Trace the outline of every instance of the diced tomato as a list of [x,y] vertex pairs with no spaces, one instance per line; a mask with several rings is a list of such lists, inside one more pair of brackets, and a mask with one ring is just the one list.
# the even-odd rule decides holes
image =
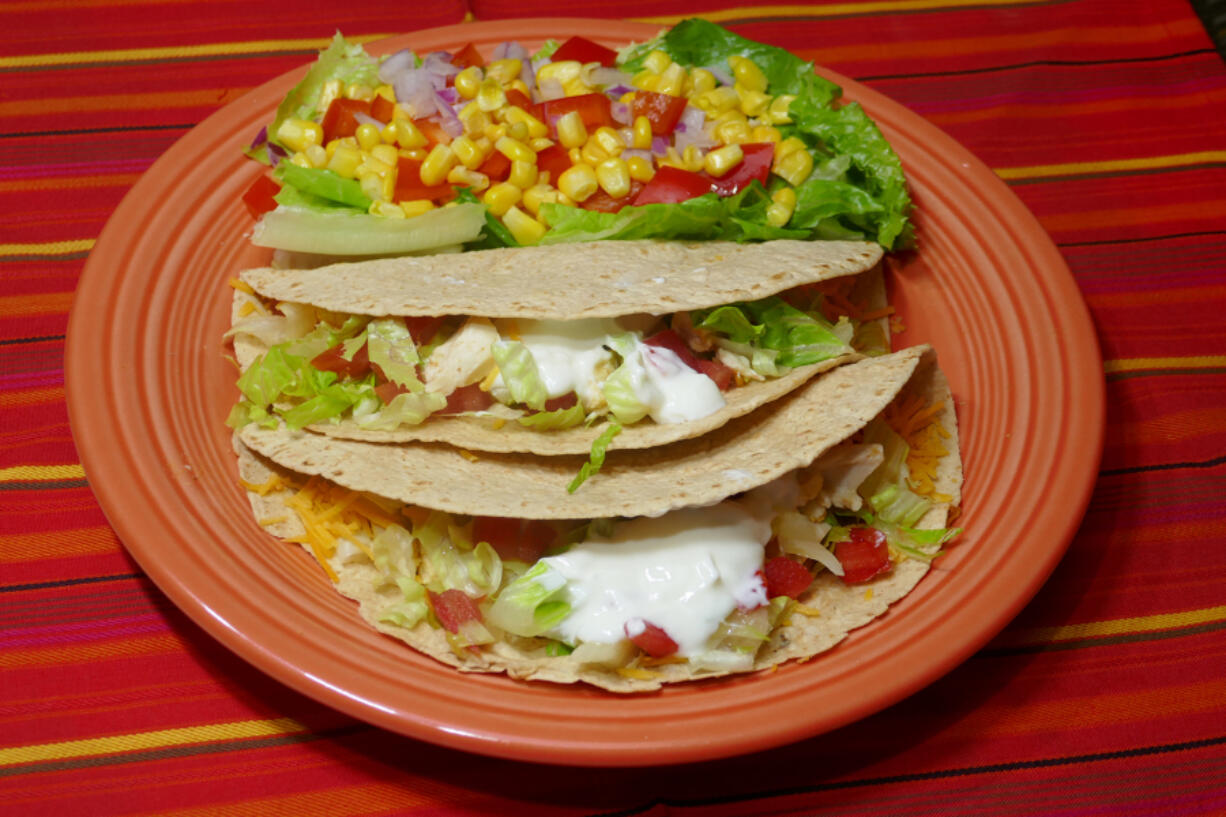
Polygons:
[[521,560],[532,564],[556,544],[559,534],[556,529],[548,523],[540,520],[530,520],[525,522],[521,531],[520,542]]
[[526,111],[530,111],[533,107],[533,103],[530,97],[519,90],[515,88],[505,89],[505,97],[509,105],[518,107]]
[[371,102],[370,111],[370,116],[375,119],[385,124],[391,121],[393,117],[395,109],[395,103],[386,97],[377,94]]
[[667,165],[659,168],[652,179],[644,187],[633,202],[636,206],[653,203],[677,203],[691,199],[711,191],[710,179],[700,174]]
[[490,156],[486,159],[478,169],[479,172],[487,176],[491,182],[505,180],[509,175],[511,163],[509,159],[502,153],[496,150],[491,152]]
[[671,329],[663,329],[644,339],[644,344],[668,349],[676,354],[686,366],[697,371],[701,371],[700,360],[688,346],[678,333]]
[[611,67],[615,65],[617,57],[617,52],[583,37],[577,36],[572,36],[561,45],[552,55],[551,60],[557,62],[568,60],[576,60],[582,63],[599,62],[602,66]]
[[[540,171],[549,171],[551,183],[555,184],[560,175],[572,166],[568,152],[562,146],[555,144],[537,153],[537,166]],[[493,155],[498,156],[503,155],[495,151]]]
[[721,391],[728,391],[735,383],[735,371],[724,363],[716,359],[708,359],[698,358],[698,371],[712,379]]
[[461,69],[463,69],[471,66],[484,67],[485,64],[484,59],[473,43],[470,42],[458,51],[451,59],[452,64]]
[[447,405],[437,413],[442,414],[456,414],[471,411],[481,411],[492,405],[493,399],[489,392],[481,390],[479,382],[465,386],[461,386],[447,395]]
[[638,194],[644,187],[643,183],[632,179],[630,189],[627,195],[617,198],[610,195],[602,189],[599,189],[580,204],[582,208],[593,211],[616,213],[633,202]]
[[430,602],[436,616],[445,629],[452,633],[458,633],[461,625],[469,621],[481,621],[481,613],[474,600],[458,589],[449,589],[439,593],[428,592]]
[[798,561],[784,556],[780,556],[769,560],[764,565],[763,571],[768,599],[784,595],[795,599],[813,583],[813,576],[805,566]]
[[375,393],[384,405],[388,405],[398,396],[403,393],[407,393],[410,390],[402,386],[389,380],[378,385],[374,389]]
[[371,109],[371,103],[367,101],[337,97],[330,103],[321,123],[324,144],[338,138],[353,136],[359,124],[355,114],[360,113],[370,115]]
[[610,98],[602,93],[589,93],[545,101],[534,107],[534,115],[549,126],[552,138],[557,140],[556,122],[559,117],[571,111],[577,111],[589,134],[602,126],[616,127],[617,123],[612,116]]
[[687,104],[687,98],[649,91],[636,90],[631,106],[632,117],[645,116],[650,121],[653,136],[663,136],[672,133],[681,117]]
[[544,411],[553,411],[572,408],[578,403],[576,392],[571,392],[555,398],[550,398],[544,403]]
[[749,185],[754,178],[765,185],[769,176],[774,154],[774,143],[754,143],[741,145],[743,160],[721,178],[710,177],[710,188],[724,197],[733,195]]
[[395,201],[408,201],[420,199],[426,199],[440,203],[444,203],[456,197],[456,191],[450,184],[442,184],[429,186],[422,183],[420,173],[421,161],[401,156],[398,161],[397,176],[394,197]]
[[446,316],[410,316],[403,319],[414,343],[420,345],[425,344],[432,340],[446,320]]
[[427,118],[421,118],[412,120],[414,124],[428,140],[429,146],[437,144],[448,144],[452,141],[452,137],[445,131],[440,123],[435,120]]
[[546,522],[535,520],[525,522],[518,519],[479,516],[474,518],[472,537],[474,543],[487,542],[492,546],[502,559],[521,561],[530,564],[536,561],[555,544],[558,537],[557,531]]
[[275,195],[280,192],[280,185],[269,176],[261,175],[252,183],[242,196],[242,201],[253,218],[260,218],[264,212],[268,212],[276,208]]
[[329,371],[337,373],[340,378],[359,379],[366,376],[371,370],[371,365],[369,361],[367,348],[364,343],[355,353],[350,361],[343,356],[343,345],[338,345],[330,348],[319,354],[310,361],[310,365],[321,371]]
[[884,533],[874,528],[860,526],[849,529],[850,539],[836,544],[835,555],[844,568],[843,582],[847,584],[855,584],[865,582],[877,576],[890,571],[892,564],[889,558],[887,540]]
[[631,627],[629,622],[624,627],[627,636],[637,647],[650,656],[658,658],[669,656],[677,652],[679,645],[661,628],[649,622],[643,622],[644,627],[642,631],[631,636]]

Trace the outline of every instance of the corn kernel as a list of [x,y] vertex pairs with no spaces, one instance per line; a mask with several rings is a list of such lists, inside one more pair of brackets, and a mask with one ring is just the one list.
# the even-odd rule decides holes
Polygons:
[[752,139],[752,130],[746,121],[731,120],[717,125],[714,129],[714,134],[717,140],[728,145],[749,143]]
[[739,110],[749,117],[758,117],[764,114],[768,109],[771,97],[763,93],[738,84],[735,88],[740,99]]
[[721,86],[694,97],[692,101],[695,105],[710,115],[715,116],[738,107],[739,103],[739,97],[733,87]]
[[519,243],[525,245],[535,244],[542,238],[546,231],[546,227],[535,219],[515,206],[510,206],[502,217],[503,223]]
[[363,162],[360,150],[356,147],[344,144],[334,139],[336,146],[326,168],[345,178],[355,178],[357,168]]
[[396,141],[396,130],[395,121],[390,121],[379,130],[380,141],[384,144],[395,145]]
[[571,164],[576,164],[582,162],[583,160],[581,148],[575,147],[577,148],[570,148],[567,153]]
[[410,119],[394,119],[392,125],[395,129],[395,143],[402,149],[420,148],[425,146],[428,140]]
[[380,135],[377,127],[370,123],[362,123],[356,128],[355,135],[361,148],[368,151],[376,145],[380,143]]
[[619,155],[625,149],[626,144],[617,130],[607,126],[599,127],[592,137],[603,150],[611,156]]
[[588,139],[587,130],[578,111],[569,111],[556,120],[556,125],[559,141],[566,149],[581,147]]
[[425,213],[435,208],[434,203],[427,199],[417,199],[399,202],[399,206],[406,217],[414,217]]
[[581,76],[563,83],[563,89],[566,96],[577,96],[593,92],[593,87],[589,85]]
[[573,165],[560,175],[557,184],[559,191],[574,201],[580,202],[585,200],[595,193],[599,186],[595,171],[591,165],[582,162]]
[[478,66],[470,66],[460,71],[454,78],[454,87],[461,98],[470,100],[476,97],[480,88],[483,78],[481,70]]
[[488,63],[485,69],[486,77],[495,79],[504,86],[519,77],[523,64],[522,60],[515,58],[505,58]]
[[393,146],[380,143],[370,150],[371,156],[383,163],[390,166],[395,166],[398,161],[398,150]]
[[396,101],[394,89],[391,85],[385,83],[378,86],[374,89],[375,96],[380,96],[390,102],[394,102]]
[[480,109],[476,102],[472,102],[462,108],[457,115],[464,127],[465,133],[471,136],[481,135],[492,123],[490,117]]
[[297,151],[290,158],[290,163],[304,168],[311,168],[312,166],[310,161],[302,151]]
[[404,210],[399,206],[390,202],[381,200],[372,202],[368,212],[372,214],[390,218],[398,218],[403,219],[405,216]]
[[752,128],[751,135],[752,141],[756,143],[779,143],[782,137],[780,131],[775,127],[768,125],[759,125]]
[[448,145],[435,145],[424,160],[420,169],[420,178],[423,184],[430,186],[441,184],[450,170],[458,163],[458,158]]
[[635,91],[626,91],[618,100],[619,102],[626,105],[631,105],[635,98]]
[[555,80],[560,84],[564,85],[568,82],[577,79],[580,75],[583,66],[580,62],[572,60],[565,60],[556,62],[547,63],[540,68],[537,74],[538,86],[542,81]]
[[637,149],[650,149],[652,144],[653,134],[650,120],[645,116],[640,115],[635,118],[633,124],[633,137],[632,146]]
[[372,174],[368,174],[359,178],[359,182],[362,192],[373,201],[385,200],[383,181],[378,175]]
[[766,118],[772,124],[787,124],[792,121],[788,112],[790,105],[795,99],[795,95],[779,95],[772,100],[769,106]]
[[486,127],[483,136],[493,144],[499,139],[506,136],[507,131],[506,124],[492,124]]
[[374,96],[374,89],[364,84],[353,83],[345,87],[344,96],[350,99],[365,101],[372,101]]
[[655,91],[658,86],[659,80],[658,75],[648,70],[644,69],[634,76],[631,81],[632,86],[641,90],[650,91]]
[[292,151],[304,151],[309,144],[322,144],[323,138],[322,129],[319,124],[308,120],[292,118],[283,121],[278,128],[276,135],[277,141]]
[[773,163],[772,171],[794,186],[798,186],[808,178],[813,169],[813,159],[807,150],[799,149],[790,152],[781,157],[777,157]]
[[708,152],[704,158],[703,168],[708,174],[717,178],[724,176],[735,167],[740,164],[743,159],[743,151],[739,145],[731,144]]
[[513,123],[522,123],[527,129],[527,138],[532,139],[546,137],[549,133],[549,128],[544,122],[517,106],[509,106],[506,110],[506,121]]
[[465,134],[452,141],[451,148],[462,165],[469,170],[476,170],[486,160],[487,156],[480,148],[475,141]]
[[532,94],[526,83],[521,78],[516,78],[507,84],[507,90],[517,90],[525,96],[530,98]]
[[665,52],[658,49],[654,49],[648,54],[643,63],[645,69],[650,71],[654,74],[661,74],[673,64],[671,57]]
[[705,156],[702,150],[695,145],[687,145],[682,154],[682,159],[685,169],[697,172],[703,169],[705,164]]
[[503,136],[494,141],[494,148],[512,161],[519,161],[536,162],[536,154],[526,143],[508,136]]
[[792,136],[781,141],[776,148],[774,157],[776,161],[782,158],[788,154],[798,150],[803,150],[806,144],[798,137]]
[[619,158],[610,158],[597,165],[595,169],[598,184],[604,191],[614,198],[622,198],[629,193],[631,182],[627,163]]
[[538,175],[537,167],[535,163],[521,160],[515,160],[511,162],[511,168],[507,180],[510,183],[523,190],[532,186],[536,183]]
[[751,60],[741,56],[735,55],[728,58],[728,62],[733,74],[736,83],[754,91],[765,92],[767,88],[767,79],[759,67]]
[[318,110],[326,112],[332,101],[341,96],[343,89],[341,81],[337,79],[333,79],[325,82],[321,91],[320,97],[317,103]]
[[400,151],[400,154],[406,158],[416,161],[424,161],[428,155],[428,151],[423,148],[413,148]]
[[507,136],[518,141],[526,143],[530,139],[527,124],[521,121],[507,123]]
[[669,146],[666,151],[664,156],[658,158],[658,164],[662,166],[670,166],[682,169],[687,169],[681,156],[673,146]]
[[659,75],[655,90],[658,92],[674,96],[681,96],[683,92],[686,78],[686,71],[680,64],[674,63]]
[[640,156],[635,156],[626,160],[627,168],[631,178],[644,183],[650,181],[654,176],[654,169],[650,160]]
[[528,144],[531,149],[538,154],[542,151],[547,149],[555,144],[552,140],[546,137],[533,138]]
[[476,102],[481,110],[487,113],[497,110],[506,104],[505,92],[501,84],[495,79],[488,76],[481,84],[476,98]]
[[557,201],[557,190],[547,184],[539,183],[523,191],[522,203],[527,210],[535,216],[539,213],[540,206],[544,203]]
[[581,160],[593,166],[610,157],[608,152],[593,138],[589,139],[580,150],[580,154]]
[[768,223],[772,226],[779,227],[785,226],[790,219],[795,209],[796,199],[795,189],[788,187],[784,187],[776,191],[772,196],[772,204],[768,206],[766,213]]
[[480,193],[490,187],[490,180],[487,175],[468,168],[460,164],[449,171],[447,177],[447,182],[453,185],[466,185],[475,193]]
[[322,145],[313,144],[308,146],[303,153],[312,167],[317,168],[323,168],[327,163],[329,158],[326,150]]
[[492,186],[482,195],[482,200],[493,215],[500,217],[511,207],[518,203],[522,196],[522,190],[506,181]]
[[691,95],[701,94],[714,89],[718,84],[716,79],[710,71],[704,68],[693,68],[690,73]]

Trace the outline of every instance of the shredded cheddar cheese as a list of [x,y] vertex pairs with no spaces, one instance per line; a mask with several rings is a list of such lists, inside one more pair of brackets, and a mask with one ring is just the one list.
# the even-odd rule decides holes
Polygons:
[[791,611],[809,617],[819,617],[821,614],[818,609],[796,602],[791,607]]
[[637,667],[621,667],[617,669],[617,673],[624,677],[636,680],[651,680],[658,677],[658,673]]
[[949,497],[939,494],[935,490],[935,480],[939,461],[950,452],[943,441],[950,438],[949,432],[939,422],[939,414],[944,408],[944,402],[926,403],[920,396],[901,396],[886,409],[885,418],[890,427],[906,441],[909,447],[907,465],[909,473],[908,484],[915,493],[940,501],[948,501]]
[[235,277],[230,277],[228,284],[234,289],[245,293],[249,295],[255,295],[254,290],[246,283]]

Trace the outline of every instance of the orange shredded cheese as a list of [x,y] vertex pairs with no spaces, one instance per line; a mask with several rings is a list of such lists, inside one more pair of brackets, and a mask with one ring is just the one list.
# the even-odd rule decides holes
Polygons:
[[245,317],[255,311],[256,307],[252,301],[246,301],[238,308],[238,317]]
[[246,283],[235,277],[230,277],[228,284],[234,289],[254,296],[255,294],[254,290]]
[[653,667],[666,665],[687,663],[687,659],[680,656],[673,655],[661,657],[646,657],[641,659],[639,663],[641,667]]
[[278,474],[272,474],[266,482],[257,485],[244,480],[240,479],[240,484],[247,490],[257,494],[257,495],[264,496],[274,491],[281,490],[286,484],[282,476]]
[[462,449],[457,449],[461,456],[467,460],[471,462],[476,462],[480,459],[478,456],[470,451],[460,448]]
[[907,462],[909,473],[908,485],[918,494],[940,501],[948,501],[949,497],[939,494],[935,490],[935,482],[939,461],[950,452],[943,441],[950,438],[949,432],[939,423],[939,414],[944,408],[944,402],[925,403],[924,398],[914,395],[902,395],[887,407],[885,415],[886,420],[893,430],[906,441],[909,447]]
[[819,617],[821,614],[818,609],[796,602],[791,607],[791,611],[809,617]]
[[637,667],[621,667],[617,669],[617,673],[624,677],[636,680],[651,680],[658,677],[658,673]]
[[288,520],[288,516],[284,515],[280,516],[260,519],[256,522],[265,528],[273,525],[279,524]]

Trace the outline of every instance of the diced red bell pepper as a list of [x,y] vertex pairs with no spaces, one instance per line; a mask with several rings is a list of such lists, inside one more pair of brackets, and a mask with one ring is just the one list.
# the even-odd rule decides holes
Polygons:
[[442,414],[456,414],[471,411],[481,411],[489,407],[494,401],[489,392],[481,390],[479,382],[465,386],[461,386],[448,394],[446,406],[437,413]]
[[321,123],[324,144],[338,138],[353,136],[359,124],[356,114],[360,113],[370,115],[371,111],[371,103],[367,101],[337,97],[330,103]]
[[590,93],[544,101],[535,106],[531,113],[550,127],[551,138],[557,140],[556,122],[559,117],[571,111],[577,111],[589,134],[603,126],[617,127],[612,115],[610,98],[602,93]]
[[446,316],[411,316],[403,318],[414,344],[423,345],[432,340],[446,320]]
[[723,197],[731,196],[748,186],[755,179],[765,185],[769,176],[774,154],[774,143],[754,143],[741,145],[743,160],[723,176],[718,178],[710,177],[710,188]]
[[445,203],[455,198],[458,192],[449,184],[425,185],[421,180],[420,171],[422,162],[402,156],[398,160],[397,178],[394,194],[394,201],[408,201],[420,199],[426,199],[439,203]]
[[370,107],[370,116],[375,119],[385,124],[391,121],[394,115],[395,109],[395,103],[391,100],[381,95],[376,95],[372,101]]
[[458,633],[462,625],[469,621],[482,621],[481,613],[474,600],[458,589],[449,589],[439,593],[428,592],[428,596],[434,612],[440,623],[449,633]]
[[355,353],[350,361],[343,356],[343,345],[338,345],[330,348],[319,354],[310,361],[310,365],[318,370],[336,372],[341,379],[360,379],[370,373],[371,367],[368,356],[367,346],[363,344]]
[[[559,145],[555,144],[537,153],[537,166],[540,171],[549,171],[551,181],[556,187],[556,182],[560,175],[571,167],[572,163],[567,150]],[[503,155],[495,151],[494,155],[499,156]]]
[[490,156],[486,159],[478,169],[479,172],[487,176],[491,182],[505,180],[509,175],[511,164],[510,159],[502,153],[496,150],[491,152]]
[[643,183],[632,179],[630,189],[627,195],[617,198],[610,195],[601,188],[579,204],[584,209],[595,211],[615,213],[633,202],[638,194],[644,187]]
[[847,584],[859,584],[890,571],[892,566],[889,556],[886,534],[874,528],[859,526],[849,529],[850,539],[836,544],[834,554],[844,568],[843,582]]
[[572,36],[561,45],[552,55],[551,60],[557,62],[568,60],[574,60],[584,63],[597,62],[606,67],[611,67],[615,65],[618,52],[580,36]]
[[388,405],[400,394],[409,392],[409,389],[389,380],[376,386],[374,389],[376,395],[384,405]]
[[426,138],[428,142],[427,148],[431,147],[436,144],[448,144],[452,141],[452,137],[445,131],[440,123],[433,119],[425,118],[413,119],[413,123]]
[[471,41],[458,51],[451,59],[452,64],[458,68],[463,69],[471,66],[484,67],[485,64],[484,59]]
[[553,411],[567,409],[574,407],[578,401],[575,391],[570,393],[557,397],[547,399],[544,405],[544,411]]
[[728,391],[735,383],[735,371],[725,364],[717,359],[710,359],[698,358],[698,371],[712,379],[721,391]]
[[636,90],[631,106],[632,117],[645,116],[650,121],[653,136],[664,136],[672,133],[681,117],[687,104],[687,98],[649,91]]
[[680,647],[662,628],[649,622],[643,622],[644,627],[641,632],[632,635],[630,623],[626,624],[624,629],[628,638],[640,649],[651,657],[660,658],[675,654]]
[[474,518],[472,537],[474,543],[487,542],[492,546],[502,559],[521,561],[532,565],[550,548],[557,542],[558,532],[546,522],[535,520],[526,522],[518,519],[479,516]]
[[701,174],[666,165],[659,168],[652,179],[647,183],[632,203],[637,206],[653,203],[677,203],[700,196],[711,191],[710,179]]
[[643,344],[668,349],[676,354],[686,366],[696,371],[701,371],[699,359],[675,330],[669,329],[663,329],[644,339]]
[[807,568],[798,561],[784,556],[769,559],[764,566],[763,571],[768,599],[784,595],[795,599],[813,583],[813,576]]
[[242,201],[253,218],[260,218],[264,212],[268,212],[276,208],[277,204],[274,197],[280,192],[280,185],[269,176],[261,175],[252,183],[242,196]]
[[509,105],[518,107],[526,111],[530,111],[533,107],[533,103],[530,97],[516,88],[510,88],[505,90],[505,97]]

